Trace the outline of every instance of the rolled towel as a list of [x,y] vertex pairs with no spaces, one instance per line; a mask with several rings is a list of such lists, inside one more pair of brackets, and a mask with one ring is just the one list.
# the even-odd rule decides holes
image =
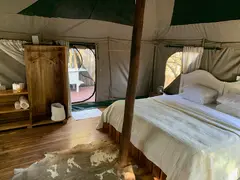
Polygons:
[[29,102],[27,98],[23,96],[22,95],[19,99],[20,105],[22,109],[28,109],[29,107]]
[[18,101],[17,100],[14,104],[16,110],[17,110],[21,109],[20,102]]

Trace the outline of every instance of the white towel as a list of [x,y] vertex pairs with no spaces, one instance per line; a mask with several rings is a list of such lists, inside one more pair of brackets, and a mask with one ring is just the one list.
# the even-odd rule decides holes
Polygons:
[[19,99],[20,105],[22,109],[28,109],[29,107],[29,103],[27,98],[23,96],[22,95]]
[[14,104],[16,110],[17,110],[21,109],[20,102],[18,101],[17,100]]
[[53,103],[51,106],[51,111],[52,113],[51,120],[56,121],[61,121],[65,119],[66,117],[66,116],[65,112],[64,107],[62,104],[58,103]]

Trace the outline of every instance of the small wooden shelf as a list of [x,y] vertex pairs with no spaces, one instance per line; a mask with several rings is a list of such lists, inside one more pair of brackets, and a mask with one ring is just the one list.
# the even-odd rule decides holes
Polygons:
[[29,120],[20,120],[18,121],[6,123],[4,125],[0,126],[0,131],[4,131],[8,130],[21,128],[28,127],[29,125]]
[[27,111],[29,111],[29,109],[18,109],[20,110],[15,109],[14,105],[10,104],[6,105],[0,105],[0,114],[13,113]]
[[29,128],[38,126],[47,125],[58,123],[64,123],[64,121],[61,121],[57,122],[53,121],[48,117],[47,119],[47,116],[44,120],[40,120],[40,119],[32,123],[34,124],[31,124],[29,120],[30,119],[26,119],[18,118],[20,119],[15,119],[15,121],[13,122],[4,123],[4,126],[1,126],[0,124],[0,131],[5,131],[14,129],[27,128],[27,127]]
[[5,91],[0,91],[0,97],[7,96],[15,96],[24,95],[28,95],[28,91],[26,90],[25,90],[21,92],[15,92],[12,90],[3,90]]
[[38,126],[50,124],[59,123],[64,121],[52,121],[50,116],[43,115],[45,116],[37,116],[33,117],[32,127],[33,126]]
[[41,120],[33,123],[32,126],[35,127],[33,126],[38,126],[50,124],[59,123],[63,123],[63,121],[60,121],[56,122],[58,121],[53,121],[49,118],[50,119]]

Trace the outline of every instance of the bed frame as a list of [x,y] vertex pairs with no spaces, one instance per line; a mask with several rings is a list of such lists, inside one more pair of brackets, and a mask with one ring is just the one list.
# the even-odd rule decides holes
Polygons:
[[[219,95],[220,96],[227,93],[235,93],[240,94],[240,82],[224,82],[219,80],[213,76],[213,75],[206,71],[201,70],[197,70],[193,72],[186,74],[182,74],[181,77],[179,92],[180,93],[182,92],[184,87],[191,85],[199,84],[213,89],[217,90]],[[151,172],[154,177],[155,180],[166,180],[167,176],[160,168],[148,159],[147,159],[145,155],[131,143],[130,144],[129,154],[138,164],[139,165],[145,167]],[[122,135],[111,125],[107,123],[104,123],[103,130],[106,133],[108,133],[109,137],[114,140],[117,144],[120,144],[121,137]]]
[[[131,143],[130,142],[130,147],[129,152],[131,157],[137,162],[139,166],[146,167],[149,172],[151,172],[155,179],[153,180],[166,180],[166,174],[157,166],[149,160],[146,157],[143,153],[139,150]],[[121,137],[121,133],[120,133],[111,125],[107,123],[104,123],[103,130],[103,132],[108,133],[108,136],[118,144],[120,144]]]
[[186,74],[182,74],[181,77],[179,90],[179,94],[183,92],[183,88],[190,85],[194,85],[197,84],[205,86],[216,90],[217,91],[218,91],[219,96],[220,96],[227,93],[233,93],[240,94],[240,81],[234,82],[227,82],[221,81],[219,80],[210,73],[206,71],[202,70],[196,70],[196,71]]

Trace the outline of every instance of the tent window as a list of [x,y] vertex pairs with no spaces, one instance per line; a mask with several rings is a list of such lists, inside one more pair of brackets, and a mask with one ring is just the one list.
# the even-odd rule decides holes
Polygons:
[[181,73],[182,63],[182,52],[177,52],[175,53],[169,57],[166,64],[165,77],[165,81],[164,88],[165,88],[171,84]]

